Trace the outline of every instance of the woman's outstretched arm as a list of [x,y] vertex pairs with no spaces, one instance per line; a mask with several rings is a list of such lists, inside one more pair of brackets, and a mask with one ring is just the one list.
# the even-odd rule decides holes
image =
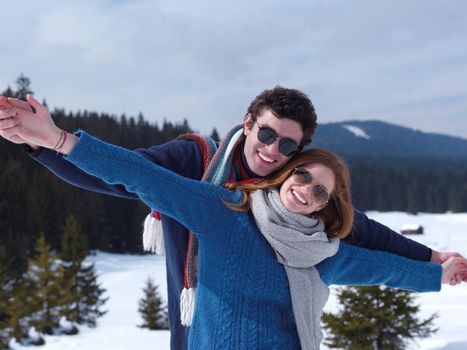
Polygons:
[[229,191],[223,188],[183,177],[155,164],[137,152],[106,143],[83,132],[79,132],[75,135],[67,133],[56,126],[46,108],[28,95],[28,101],[37,112],[16,109],[14,119],[18,125],[9,128],[8,133],[19,135],[24,140],[28,143],[54,150],[65,155],[66,159],[86,172],[103,180],[112,185],[121,184],[129,192],[137,194],[147,205],[175,219],[191,230],[200,237],[207,232],[214,232],[217,225],[221,233],[230,218],[238,214],[225,206],[223,201],[238,202],[241,198],[241,193]]
[[317,268],[323,281],[327,284],[364,286],[369,285],[385,285],[391,287],[411,290],[420,292],[439,291],[442,283],[456,284],[467,279],[467,260],[461,257],[453,257],[449,259],[442,265],[408,259],[397,255],[384,252],[364,249],[341,242],[338,253],[320,263]]
[[65,158],[89,174],[99,177],[111,184],[123,184],[127,191],[135,193],[149,206],[158,210],[162,213],[171,216],[191,230],[199,236],[217,226],[221,227],[236,213],[224,205],[223,201],[238,202],[241,198],[241,192],[232,192],[221,187],[183,177],[153,163],[136,152],[104,142],[82,131],[78,135],[78,140],[71,151]]

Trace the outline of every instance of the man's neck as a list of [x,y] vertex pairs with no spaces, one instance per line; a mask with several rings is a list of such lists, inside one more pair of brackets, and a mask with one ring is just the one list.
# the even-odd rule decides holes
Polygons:
[[244,141],[238,146],[238,150],[239,152],[241,165],[244,171],[241,172],[244,174],[237,174],[237,177],[242,177],[236,180],[243,180],[246,178],[258,178],[262,177],[258,175],[251,170],[246,159],[244,152],[244,147],[245,143]]

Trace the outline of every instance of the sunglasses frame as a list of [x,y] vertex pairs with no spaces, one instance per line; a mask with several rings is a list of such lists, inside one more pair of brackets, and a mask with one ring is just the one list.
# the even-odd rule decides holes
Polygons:
[[[325,187],[321,184],[315,181],[311,173],[308,171],[303,167],[298,166],[294,168],[292,175],[299,179],[298,183],[305,184],[313,184],[314,182],[314,185],[311,192],[313,199],[318,205],[327,204],[330,198],[330,195]],[[324,201],[324,197],[322,200],[317,197],[315,193],[315,188],[318,187],[322,189],[326,195],[326,199]],[[309,177],[309,180],[302,181],[304,175]]]
[[[278,137],[280,138],[279,145],[279,152],[283,155],[287,157],[291,157],[297,152],[299,151],[300,147],[294,140],[280,136],[274,129],[268,126],[261,126],[256,119],[255,122],[258,125],[257,140],[266,145],[270,145],[276,141]],[[265,139],[264,137],[260,136],[260,134],[265,132],[270,132],[271,136],[266,139],[272,138],[270,141]],[[294,149],[288,152],[283,147],[288,148],[287,144],[288,145],[292,145],[290,144],[294,145]]]

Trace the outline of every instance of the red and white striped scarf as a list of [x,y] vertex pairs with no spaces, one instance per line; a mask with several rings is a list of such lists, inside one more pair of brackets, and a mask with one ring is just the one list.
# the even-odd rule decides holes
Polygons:
[[[216,150],[216,146],[212,139],[193,134],[180,135],[179,139],[191,140],[198,143],[202,153],[203,159],[203,176],[201,180],[212,183],[217,185],[221,185],[230,180],[245,181],[257,181],[261,179],[248,179],[248,174],[241,161],[241,151],[238,146],[244,141],[243,126],[240,125],[233,128],[226,136]],[[198,269],[198,241],[195,235],[189,231],[189,239],[184,271],[184,288],[181,295],[180,305],[181,311],[181,323],[186,326],[190,326],[193,318]],[[149,214],[144,223],[143,244],[145,250],[154,252],[160,255],[164,254],[163,236],[160,221],[160,215],[156,210],[151,214]]]

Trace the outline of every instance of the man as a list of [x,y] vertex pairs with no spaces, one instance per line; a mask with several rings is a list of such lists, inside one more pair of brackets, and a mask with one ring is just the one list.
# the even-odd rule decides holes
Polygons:
[[[225,139],[214,157],[210,156],[211,165],[221,159],[227,159],[228,168],[223,175],[242,181],[267,176],[285,164],[297,152],[310,142],[316,128],[316,115],[313,105],[307,96],[298,90],[279,87],[264,91],[252,101],[244,118],[243,127],[234,129]],[[193,246],[188,230],[172,219],[162,216],[167,270],[169,320],[172,350],[186,349],[189,328],[182,325],[180,305],[180,296],[187,278],[184,274],[186,263],[194,255],[187,249]],[[388,228],[368,218],[362,213],[355,211],[355,223],[353,231],[346,240],[349,243],[367,248],[387,251],[414,259],[439,263],[456,253],[439,253],[406,238],[392,231]],[[206,153],[206,143],[201,139],[178,139],[162,145],[136,151],[153,161],[181,175],[195,179],[207,179],[205,175],[213,168],[203,163]],[[83,173],[51,150],[37,148],[30,143],[30,153],[32,157],[64,180],[76,186],[97,192],[129,198],[137,198],[134,194],[127,192],[123,187],[109,185],[99,179]],[[20,111],[30,109],[29,105],[17,100],[1,97],[0,102],[5,108],[0,113],[0,136],[17,144],[25,143],[21,136],[34,132],[35,118],[25,118]],[[49,112],[29,96],[27,101],[37,110],[37,119]],[[226,178],[221,176],[220,182],[224,182]],[[57,134],[58,146],[61,140]]]

